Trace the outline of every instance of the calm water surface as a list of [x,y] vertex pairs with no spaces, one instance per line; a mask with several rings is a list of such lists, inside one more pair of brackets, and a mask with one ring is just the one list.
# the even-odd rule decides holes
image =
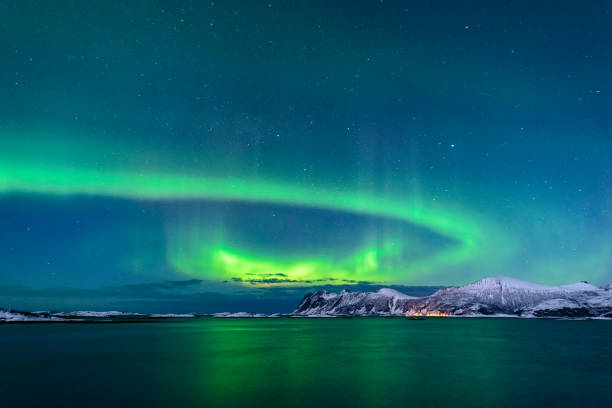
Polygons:
[[437,406],[521,407],[526,406],[610,406],[612,386],[612,322],[505,319],[431,319],[416,321],[398,318],[312,319],[203,319],[160,323],[1,325],[0,330],[0,392],[3,407],[34,406],[92,407],[143,406],[244,407],[257,406],[284,407],[353,406],[357,407],[426,405]]

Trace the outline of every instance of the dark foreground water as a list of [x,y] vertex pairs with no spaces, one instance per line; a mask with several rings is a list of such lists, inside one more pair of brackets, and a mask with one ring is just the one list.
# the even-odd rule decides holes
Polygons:
[[1,325],[0,330],[0,395],[2,407],[40,406],[83,407],[156,406],[231,407],[235,406],[302,407],[448,406],[511,407],[538,406],[610,406],[612,399],[612,322],[505,319],[430,319],[419,321],[396,318],[316,319],[204,319],[158,323]]

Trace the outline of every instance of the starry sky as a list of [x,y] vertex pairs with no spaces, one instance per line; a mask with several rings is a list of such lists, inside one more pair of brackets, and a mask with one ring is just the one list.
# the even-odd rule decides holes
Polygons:
[[37,308],[119,307],[143,310],[284,310],[307,291],[319,287],[364,289],[391,286],[416,294],[435,286],[460,285],[498,273],[554,285],[586,280],[596,284],[612,282],[612,78],[612,3],[608,1],[306,1],[0,1],[0,304]]

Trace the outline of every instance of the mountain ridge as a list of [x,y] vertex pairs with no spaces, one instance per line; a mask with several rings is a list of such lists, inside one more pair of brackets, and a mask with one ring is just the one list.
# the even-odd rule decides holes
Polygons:
[[529,317],[612,317],[612,292],[609,285],[599,288],[584,281],[568,285],[554,286],[535,283],[504,276],[492,276],[463,286],[440,289],[431,295],[417,298],[404,295],[399,291],[382,289],[376,292],[355,292],[343,291],[338,294],[322,291],[307,294],[298,305],[293,314],[306,316],[311,315],[403,315],[473,316],[511,315]]

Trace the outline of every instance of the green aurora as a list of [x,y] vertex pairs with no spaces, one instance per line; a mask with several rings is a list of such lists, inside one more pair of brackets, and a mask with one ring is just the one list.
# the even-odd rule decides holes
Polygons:
[[[362,1],[254,2],[129,1],[59,4],[35,1],[3,2],[0,57],[0,294],[23,309],[61,307],[71,299],[80,308],[84,298],[101,299],[90,307],[133,308],[101,298],[122,290],[126,299],[142,302],[141,285],[150,285],[158,301],[173,287],[182,310],[258,309],[247,303],[256,298],[277,299],[292,292],[284,308],[294,307],[295,299],[314,288],[370,290],[383,285],[459,285],[497,274],[550,284],[565,284],[583,280],[602,285],[612,280],[612,87],[612,49],[604,39],[612,37],[608,2],[593,1],[588,8],[578,2],[528,3]],[[202,293],[220,295],[200,309]]]
[[[210,200],[276,204],[332,210],[395,219],[425,228],[453,241],[452,247],[406,265],[400,270],[391,270],[380,265],[381,258],[391,256],[400,249],[391,245],[381,248],[364,248],[362,252],[336,263],[320,259],[305,259],[285,261],[241,255],[241,248],[232,249],[211,247],[209,243],[196,243],[195,249],[186,253],[179,251],[170,254],[171,263],[179,270],[189,275],[210,279],[247,279],[253,283],[269,284],[274,283],[332,283],[336,281],[371,281],[383,283],[423,281],[429,271],[474,260],[483,254],[501,256],[511,247],[509,238],[502,246],[504,251],[497,249],[501,240],[497,240],[496,247],[492,247],[486,236],[497,235],[493,226],[466,213],[456,214],[441,209],[425,208],[419,205],[417,200],[392,200],[365,194],[309,189],[274,182],[233,179],[221,179],[188,175],[138,172],[100,171],[81,169],[10,164],[6,159],[0,169],[0,191],[6,194],[15,193],[66,195],[95,195],[136,200]],[[171,242],[173,236],[182,236],[181,231],[172,231],[168,236],[170,248],[180,246]]]

